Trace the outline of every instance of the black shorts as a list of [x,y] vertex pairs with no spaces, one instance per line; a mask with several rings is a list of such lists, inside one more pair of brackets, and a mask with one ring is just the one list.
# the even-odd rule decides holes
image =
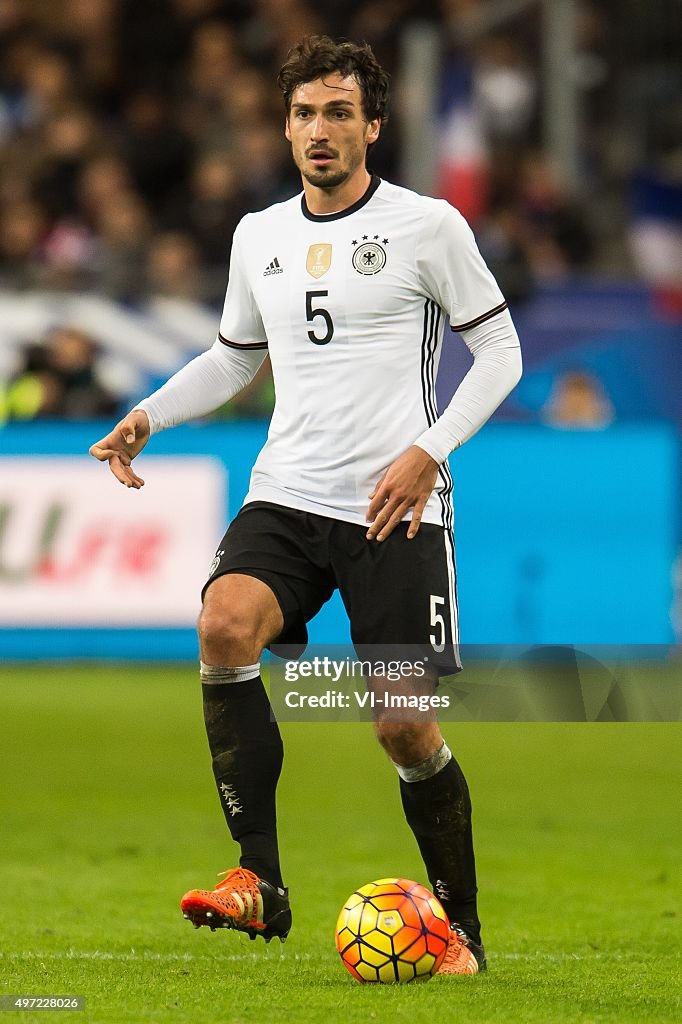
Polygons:
[[225,574],[237,573],[255,577],[270,587],[279,603],[285,624],[275,644],[292,645],[302,651],[308,639],[306,626],[338,587],[349,618],[353,645],[410,645],[419,649],[415,656],[426,656],[442,676],[460,670],[454,546],[451,534],[439,525],[423,523],[414,539],[407,541],[407,522],[401,522],[387,539],[381,543],[366,540],[366,527],[271,503],[258,501],[245,505],[229,527],[217,550],[202,597],[213,580]]

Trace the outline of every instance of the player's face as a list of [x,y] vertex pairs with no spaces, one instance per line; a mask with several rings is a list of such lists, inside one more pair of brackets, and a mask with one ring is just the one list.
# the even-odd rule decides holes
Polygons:
[[344,184],[358,171],[364,172],[367,146],[378,138],[380,127],[379,120],[367,122],[363,113],[360,87],[353,77],[342,77],[338,72],[330,76],[300,85],[293,93],[290,113],[287,119],[285,133],[292,146],[293,158],[302,175],[311,185],[324,189],[334,189]]

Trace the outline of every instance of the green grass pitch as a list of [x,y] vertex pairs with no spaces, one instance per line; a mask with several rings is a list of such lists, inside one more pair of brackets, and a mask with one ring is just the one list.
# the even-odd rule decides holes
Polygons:
[[[395,775],[365,724],[284,724],[286,756],[279,796],[282,859],[294,909],[294,929],[284,946],[222,931],[194,930],[180,917],[178,899],[189,887],[214,885],[217,872],[237,862],[213,788],[196,673],[191,667],[29,667],[0,669],[0,993],[85,995],[86,1011],[66,1018],[86,1022],[323,1022],[327,1024],[459,1022],[659,1022],[680,1020],[679,993],[679,726],[660,724],[447,724],[446,737],[468,774],[474,802],[481,908],[491,970],[476,978],[435,978],[425,985],[398,987],[359,986],[347,975],[333,946],[333,930],[339,907],[357,886],[380,876],[401,875],[427,882],[415,845],[402,817]],[[8,1019],[46,1021],[53,1013],[9,1013]]]

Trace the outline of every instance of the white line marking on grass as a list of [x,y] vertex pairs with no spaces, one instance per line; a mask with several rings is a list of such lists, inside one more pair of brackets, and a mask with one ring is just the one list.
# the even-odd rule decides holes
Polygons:
[[[138,952],[132,949],[128,952],[115,952],[99,950],[89,951],[74,950],[39,953],[31,951],[4,953],[0,953],[0,960],[27,960],[34,961],[57,960],[81,960],[127,962],[143,962],[147,961],[160,962],[213,962],[218,963],[226,961],[267,961],[268,954],[264,957],[256,953],[246,954],[224,954],[206,955],[186,953],[161,953],[150,951]],[[282,954],[276,959],[307,960],[312,959],[312,954]]]
[[[186,953],[164,953],[149,951],[114,952],[101,950],[85,951],[71,949],[67,951],[58,951],[39,953],[31,951],[4,953],[0,952],[0,960],[48,961],[53,960],[80,960],[126,962],[158,962],[177,963],[200,962],[222,963],[226,962],[267,962],[272,956],[267,953],[230,954],[220,953],[209,955]],[[523,952],[493,954],[491,960],[496,961],[537,961],[560,962],[601,960],[621,961],[653,959],[653,954],[647,955],[639,951],[629,954],[602,952],[593,952],[588,954]],[[328,954],[314,955],[310,953],[281,953],[274,958],[281,960],[306,961],[325,961],[333,958]]]

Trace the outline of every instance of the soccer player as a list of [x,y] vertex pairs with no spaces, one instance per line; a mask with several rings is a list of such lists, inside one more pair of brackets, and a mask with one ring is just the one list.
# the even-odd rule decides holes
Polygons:
[[[224,309],[216,342],[128,415],[90,451],[128,488],[144,486],[131,464],[154,433],[216,409],[250,382],[268,351],[274,375],[276,402],[267,440],[256,461],[245,503],[220,544],[204,592],[199,627],[204,714],[215,778],[229,831],[241,848],[240,866],[228,872],[213,891],[194,889],[182,899],[183,913],[194,923],[284,939],[292,926],[289,899],[281,874],[276,827],[275,793],[283,759],[282,739],[259,674],[262,650],[274,643],[305,643],[307,623],[338,587],[349,615],[353,644],[412,644],[427,648],[439,676],[459,669],[449,455],[483,425],[520,378],[521,361],[518,339],[505,302],[460,214],[447,204],[381,180],[366,169],[367,151],[378,139],[387,108],[388,79],[369,47],[310,36],[293,48],[278,76],[286,111],[285,132],[302,179],[303,194],[243,219],[235,232]],[[462,770],[444,741],[434,714],[402,722],[377,714],[375,732],[397,770],[404,813],[420,848],[429,878],[451,921],[451,941],[441,973],[473,974],[486,967],[477,908],[470,797]],[[444,327],[462,334],[474,362],[442,416],[436,410],[435,383]]]

